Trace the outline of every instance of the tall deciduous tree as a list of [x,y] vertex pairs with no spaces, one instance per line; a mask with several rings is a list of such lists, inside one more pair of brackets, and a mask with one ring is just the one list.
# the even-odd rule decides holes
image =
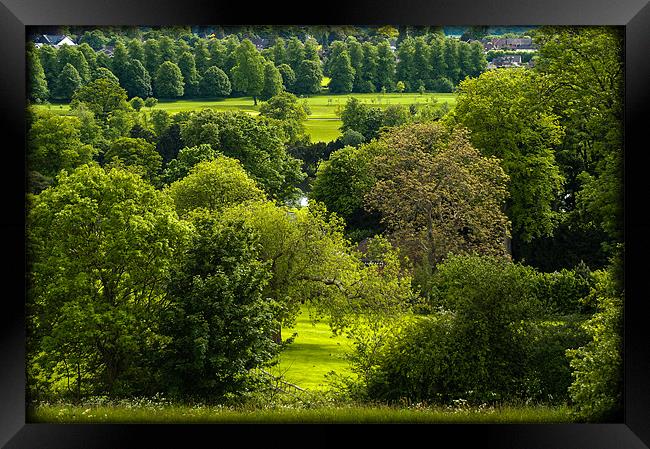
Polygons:
[[49,91],[44,70],[39,57],[33,50],[27,52],[27,67],[28,82],[27,84],[29,99],[36,102],[46,101],[49,96]]
[[346,41],[352,67],[353,67],[355,76],[354,75],[353,91],[358,92],[362,92],[361,87],[363,70],[364,70],[363,64],[364,54],[362,45],[355,37],[351,36]]
[[175,159],[173,159],[168,162],[163,175],[164,180],[168,185],[183,178],[187,175],[194,166],[200,162],[209,161],[217,157],[218,153],[208,144],[201,144],[201,145],[190,147],[185,147],[181,149]]
[[155,145],[141,138],[134,138],[124,137],[113,141],[104,156],[104,160],[106,164],[112,164],[129,167],[133,167],[134,171],[153,184],[156,184],[158,180],[158,174],[162,165],[162,158],[160,154],[155,151]]
[[413,64],[415,71],[412,77],[412,85],[411,89],[418,89],[422,86],[426,86],[430,84],[431,80],[430,51],[430,47],[424,36],[419,36],[415,39],[413,53]]
[[76,90],[80,88],[83,81],[76,68],[68,62],[63,68],[56,80],[54,95],[55,98],[63,100],[67,100],[71,99]]
[[250,40],[246,39],[235,49],[235,59],[236,63],[232,70],[233,86],[235,90],[242,92],[253,97],[254,103],[257,106],[257,98],[261,93],[264,86],[264,60]]
[[297,97],[289,92],[283,91],[271,98],[260,106],[260,116],[278,120],[280,124],[286,132],[288,136],[288,143],[291,144],[308,139],[305,132],[304,120],[308,117],[304,105],[299,102]]
[[450,133],[445,126],[435,122],[429,123],[405,125],[383,135],[371,164],[373,172],[378,180],[366,196],[366,208],[379,212],[392,240],[416,263],[433,266],[450,253],[477,252],[485,254],[506,255],[505,241],[509,233],[508,219],[502,211],[507,195],[507,177],[496,158],[483,156],[470,143],[467,131],[459,128]]
[[144,46],[141,40],[136,38],[137,39],[132,39],[128,41],[127,46],[129,56],[131,60],[145,61],[145,57]]
[[174,63],[178,63],[178,57],[180,56],[178,53],[178,46],[176,42],[168,36],[162,35],[158,40],[158,44],[160,52],[161,61],[170,61]]
[[113,54],[111,58],[111,63],[112,71],[119,79],[121,84],[123,85],[127,68],[131,60],[128,50],[122,41],[118,41],[115,46]]
[[293,36],[286,42],[286,63],[290,65],[294,72],[298,72],[299,67],[301,63],[305,58],[304,44],[295,36]]
[[71,104],[71,108],[74,109],[81,103],[85,104],[95,115],[98,120],[105,122],[111,112],[128,109],[127,98],[127,94],[125,90],[113,81],[103,78],[99,78],[87,84],[75,92]]
[[318,50],[318,45],[317,41],[310,37],[305,40],[304,47],[304,59],[311,60],[320,63],[320,58]]
[[454,114],[456,121],[471,130],[471,142],[486,155],[498,157],[502,162],[502,166],[510,177],[510,196],[506,211],[513,224],[513,238],[529,241],[533,238],[553,233],[557,212],[553,206],[562,183],[562,177],[556,162],[553,150],[561,141],[563,130],[547,101],[540,101],[540,93],[548,89],[548,78],[537,76],[526,69],[513,69],[505,71],[489,71],[474,79],[468,79],[460,83],[458,101]]
[[64,45],[57,50],[58,70],[63,70],[68,63],[75,67],[83,82],[90,80],[90,67],[83,54],[79,49],[73,46]]
[[184,88],[184,95],[187,97],[193,97],[198,95],[199,91],[199,87],[200,77],[197,71],[194,54],[186,51],[180,57],[178,63],[179,68],[182,74],[185,85]]
[[201,208],[219,212],[228,206],[250,200],[260,200],[265,198],[264,193],[248,175],[239,161],[225,156],[220,156],[212,160],[200,162],[191,168],[187,176],[171,184],[169,192],[175,203],[177,212],[182,216],[186,216],[193,210]]
[[472,77],[476,77],[486,70],[487,66],[487,61],[483,50],[483,46],[478,42],[472,42],[470,45],[470,70],[467,74]]
[[334,212],[345,219],[347,225],[359,226],[363,222],[369,221],[363,208],[364,204],[364,196],[371,190],[377,179],[370,171],[370,165],[372,153],[368,147],[363,149],[347,146],[332,153],[328,160],[321,162],[318,166],[317,174],[312,187],[310,198],[326,205],[328,211]]
[[71,170],[78,166],[90,162],[96,151],[92,146],[85,144],[81,141],[81,124],[78,117],[67,117],[45,112],[39,112],[33,117],[31,126],[27,134],[27,153],[28,171],[37,172],[48,177],[53,177],[63,170]]
[[283,88],[282,75],[272,61],[267,61],[264,66],[264,82],[262,90],[259,97],[263,100],[267,100],[281,92]]
[[448,38],[444,40],[444,45],[443,52],[446,70],[446,77],[450,80],[455,84],[460,80],[460,75],[459,56],[458,51],[459,43],[454,39],[450,39]]
[[296,80],[296,75],[292,68],[287,64],[281,64],[277,66],[277,67],[281,74],[284,87],[287,91],[294,92],[294,87]]
[[216,150],[227,156],[240,160],[245,169],[273,199],[288,200],[293,198],[298,192],[296,187],[305,176],[300,169],[300,162],[287,154],[285,147],[287,137],[280,124],[264,117],[257,118],[243,112],[217,112],[208,108],[193,114],[187,123],[183,124],[181,133],[184,146],[195,146],[206,143]]
[[[351,64],[350,56],[347,50],[343,48],[343,44],[337,41],[333,47],[332,54],[328,63],[329,75],[331,79],[328,86],[331,93],[349,93],[352,91],[355,77],[355,71]],[[337,47],[341,47],[340,51],[336,51]]]
[[91,77],[93,72],[97,69],[98,65],[97,64],[97,54],[87,43],[83,43],[77,46],[78,50],[82,53],[88,64]]
[[413,74],[417,73],[414,62],[414,55],[415,51],[414,44],[414,39],[410,37],[406,37],[400,44],[397,50],[397,56],[398,62],[396,68],[396,72],[397,80],[402,82],[405,84],[406,90],[411,91],[416,89],[418,87],[412,85]]
[[[270,202],[255,202],[245,205],[239,205],[224,211],[223,217],[226,222],[242,220],[256,231],[260,237],[260,260],[269,263],[272,276],[264,291],[265,296],[275,299],[282,307],[280,317],[284,324],[292,324],[302,302],[309,301],[318,308],[328,314],[334,328],[345,323],[345,314],[353,310],[358,311],[387,308],[392,303],[404,303],[410,297],[409,278],[395,269],[395,264],[387,263],[382,270],[364,265],[359,254],[355,253],[343,237],[341,220],[327,213],[321,205],[314,204],[307,208],[294,209],[286,207],[280,207]],[[278,332],[277,341],[281,339]]]
[[151,77],[139,59],[132,59],[124,69],[120,83],[124,88],[126,90],[129,97],[133,97],[138,96],[142,98],[146,98],[152,95]]
[[205,39],[198,39],[195,44],[193,49],[195,61],[196,69],[201,76],[205,73],[210,66],[210,54],[208,49],[207,44]]
[[303,60],[298,67],[296,74],[296,78],[295,89],[296,93],[305,94],[315,94],[320,92],[322,79],[322,71],[320,63],[310,60]]
[[284,38],[278,37],[271,48],[274,63],[278,66],[283,64],[287,64],[287,53],[286,44]]
[[182,74],[178,65],[170,61],[166,61],[161,64],[156,73],[154,87],[156,96],[159,98],[176,98],[184,95],[184,82]]
[[562,145],[557,150],[557,159],[567,180],[564,207],[570,210],[578,207],[585,216],[590,216],[594,222],[599,222],[614,240],[622,241],[622,157],[623,139],[622,134],[624,69],[623,52],[623,38],[619,30],[606,27],[543,27],[536,32],[535,41],[540,45],[538,58],[534,70],[547,75],[550,85],[548,100],[566,131]]
[[48,86],[51,92],[54,93],[56,80],[60,72],[60,68],[58,67],[57,54],[56,50],[50,46],[42,46],[37,49],[39,58],[44,71]]
[[150,75],[153,75],[157,72],[158,68],[163,61],[162,56],[159,45],[157,40],[153,39],[147,39],[144,43],[144,63],[145,67]]
[[363,59],[362,88],[364,92],[373,92],[377,91],[378,77],[378,55],[376,46],[370,42],[364,42],[363,45],[364,58]]
[[71,173],[59,175],[57,185],[32,198],[28,218],[28,247],[30,252],[31,272],[28,305],[30,324],[30,366],[49,371],[49,378],[61,378],[63,394],[68,387],[76,399],[85,394],[145,394],[152,366],[146,365],[158,341],[158,320],[163,307],[163,296],[171,262],[176,256],[188,233],[187,225],[179,221],[169,198],[132,173],[117,169],[107,171],[95,165],[85,165]]
[[172,392],[209,398],[221,399],[226,393],[239,393],[253,387],[249,381],[256,368],[264,367],[277,353],[280,347],[270,337],[279,325],[278,316],[279,306],[263,294],[270,278],[270,269],[260,260],[259,234],[241,219],[226,222],[217,214],[200,209],[189,216],[194,232],[188,249],[179,262],[170,283],[169,292],[170,306],[162,321],[162,328],[171,341],[166,350],[162,371],[165,386]]
[[395,87],[395,81],[396,59],[388,41],[382,40],[377,46],[377,86],[378,90],[384,89],[387,91],[393,91]]
[[210,66],[203,74],[200,84],[200,94],[204,97],[225,97],[230,95],[232,89],[230,81],[225,72],[216,66]]

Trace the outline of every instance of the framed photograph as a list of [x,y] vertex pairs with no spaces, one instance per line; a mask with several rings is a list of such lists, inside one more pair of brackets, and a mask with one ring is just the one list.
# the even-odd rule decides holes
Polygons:
[[0,0],[0,112],[4,125],[4,214],[7,293],[1,313],[0,446],[10,448],[81,448],[176,447],[195,444],[294,443],[369,443],[398,440],[436,445],[444,439],[459,447],[584,449],[650,448],[650,328],[645,321],[650,221],[646,217],[647,124],[650,99],[650,6],[646,0],[602,1],[359,1],[304,5],[156,1]]

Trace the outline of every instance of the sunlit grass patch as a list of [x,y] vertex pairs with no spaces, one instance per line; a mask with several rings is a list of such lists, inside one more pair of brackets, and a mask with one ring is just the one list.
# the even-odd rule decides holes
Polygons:
[[305,389],[314,389],[321,390],[327,388],[325,375],[331,371],[335,371],[340,374],[351,374],[349,363],[344,357],[345,352],[350,349],[350,342],[343,336],[333,336],[329,326],[323,322],[319,322],[313,325],[307,309],[303,308],[293,328],[283,329],[283,338],[287,338],[293,334],[298,333],[294,341],[280,355],[278,365],[273,367],[272,372],[276,375],[283,375],[284,380]]

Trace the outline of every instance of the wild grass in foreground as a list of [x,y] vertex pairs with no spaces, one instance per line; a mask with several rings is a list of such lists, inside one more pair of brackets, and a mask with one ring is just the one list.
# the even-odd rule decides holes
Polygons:
[[573,422],[567,407],[526,406],[484,407],[457,407],[453,408],[413,406],[404,408],[385,406],[321,406],[314,408],[307,408],[287,406],[267,409],[239,408],[220,406],[189,406],[169,405],[126,405],[106,406],[42,405],[28,410],[28,422],[55,423],[354,423],[423,423],[564,423]]

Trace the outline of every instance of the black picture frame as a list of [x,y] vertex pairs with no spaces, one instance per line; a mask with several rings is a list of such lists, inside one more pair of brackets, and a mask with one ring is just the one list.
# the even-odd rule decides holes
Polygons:
[[[6,125],[1,141],[4,169],[0,179],[3,202],[0,217],[5,261],[2,310],[0,316],[0,444],[7,448],[62,448],[193,447],[188,441],[203,437],[211,445],[239,444],[227,438],[233,437],[240,443],[259,442],[263,444],[345,444],[344,437],[363,438],[367,444],[395,436],[403,441],[435,446],[446,440],[458,447],[573,449],[640,449],[650,447],[650,329],[644,309],[648,299],[644,260],[650,249],[650,219],[645,217],[646,192],[650,192],[644,177],[648,164],[646,127],[650,100],[650,5],[647,0],[553,0],[549,1],[461,0],[428,1],[422,0],[337,1],[299,6],[294,4],[183,0],[150,0],[134,2],[127,0],[57,0],[0,0],[0,123]],[[463,26],[471,25],[617,25],[625,28],[625,163],[624,167],[625,245],[624,422],[601,424],[492,424],[344,426],[340,425],[267,425],[259,429],[254,425],[191,425],[33,424],[25,422],[25,331],[24,327],[25,253],[24,235],[25,219],[25,47],[27,27],[54,25],[191,25],[346,24],[386,24]]]

